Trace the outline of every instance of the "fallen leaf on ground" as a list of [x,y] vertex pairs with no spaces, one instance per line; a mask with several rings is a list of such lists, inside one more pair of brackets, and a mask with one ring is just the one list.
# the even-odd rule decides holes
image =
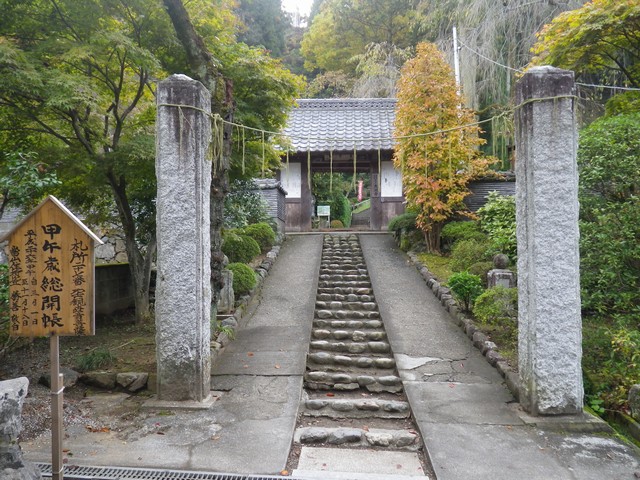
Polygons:
[[279,369],[281,368],[280,365],[276,364],[274,368]]
[[330,397],[334,397],[336,395],[333,393],[327,393],[326,396]]
[[248,351],[247,356],[252,357],[254,356],[254,353],[253,352],[249,352]]

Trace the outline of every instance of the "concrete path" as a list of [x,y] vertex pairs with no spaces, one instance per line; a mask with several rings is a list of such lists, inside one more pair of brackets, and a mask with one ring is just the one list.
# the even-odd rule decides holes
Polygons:
[[504,384],[501,376],[488,363],[459,328],[452,323],[447,313],[429,289],[414,267],[389,236],[361,236],[361,243],[380,310],[413,413],[416,419],[437,478],[441,480],[477,479],[506,480],[525,478],[529,480],[568,479],[592,480],[634,479],[640,476],[640,451],[609,435],[561,433],[568,424],[561,419],[559,425],[553,418],[547,422],[527,416],[520,408]]
[[[498,375],[451,320],[407,258],[387,235],[361,235],[361,243],[382,317],[408,397],[438,480],[483,479],[597,479],[632,480],[640,475],[640,451],[611,436],[561,432],[555,422],[529,418],[520,409]],[[322,241],[322,235],[289,236],[264,284],[262,293],[233,341],[219,359],[213,371],[213,387],[219,398],[209,410],[172,412],[160,411],[133,411],[125,394],[104,395],[93,399],[94,411],[125,412],[129,426],[123,431],[88,432],[83,424],[69,427],[64,445],[71,455],[69,464],[139,467],[249,474],[276,474],[284,468],[295,427],[313,315]],[[28,460],[50,462],[49,437],[45,435],[22,446]],[[355,456],[345,461],[356,462]]]
[[[291,236],[283,246],[278,260],[265,280],[260,297],[253,305],[254,311],[245,316],[244,323],[213,369],[212,388],[220,398],[208,410],[176,411],[159,410],[135,411],[136,406],[126,394],[108,394],[91,397],[96,416],[130,414],[129,427],[122,431],[89,432],[84,425],[69,426],[64,444],[70,465],[116,466],[233,473],[277,474],[285,467],[295,427],[313,315],[322,242],[322,236]],[[50,463],[50,437],[47,433],[34,441],[22,445],[27,460]]]

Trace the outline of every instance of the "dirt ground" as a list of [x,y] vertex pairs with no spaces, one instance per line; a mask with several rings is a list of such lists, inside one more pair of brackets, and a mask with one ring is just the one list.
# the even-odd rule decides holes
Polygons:
[[[155,344],[155,328],[153,324],[143,325],[135,325],[132,311],[116,316],[96,319],[96,334],[92,336],[60,338],[60,360],[62,368],[77,369],[80,357],[102,349],[108,350],[114,358],[113,363],[99,370],[114,372],[141,372],[154,373],[156,369]],[[39,383],[40,378],[50,373],[49,348],[49,338],[38,338],[31,341],[21,340],[23,345],[8,354],[0,360],[0,380],[4,380],[24,376],[29,379],[29,391],[23,407],[23,429],[20,441],[28,441],[49,430],[50,426],[50,400],[49,389]],[[90,393],[96,390],[79,383],[75,386],[65,389],[64,396],[65,424],[75,423],[83,425],[88,429],[112,429],[114,424],[105,425],[103,419],[94,418],[90,403],[84,398]]]

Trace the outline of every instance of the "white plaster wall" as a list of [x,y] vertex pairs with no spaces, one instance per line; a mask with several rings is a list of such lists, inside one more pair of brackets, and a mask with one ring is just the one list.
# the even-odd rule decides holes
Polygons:
[[381,197],[400,197],[403,195],[402,182],[402,176],[400,171],[394,168],[392,161],[383,161],[381,164]]
[[287,193],[286,198],[301,198],[301,187],[302,183],[301,172],[301,163],[289,163],[288,168],[286,164],[282,166],[281,173],[281,182],[284,189]]

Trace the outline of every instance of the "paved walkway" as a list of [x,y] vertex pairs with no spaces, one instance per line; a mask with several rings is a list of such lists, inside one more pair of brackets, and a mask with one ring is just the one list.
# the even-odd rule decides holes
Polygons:
[[[412,409],[438,479],[610,479],[631,480],[640,474],[640,451],[608,435],[561,433],[554,421],[539,425],[520,410],[500,377],[453,323],[408,260],[387,235],[361,235],[361,243],[380,309]],[[299,404],[313,314],[322,240],[322,235],[290,236],[264,284],[260,301],[214,368],[213,387],[221,395],[210,410],[167,414],[163,412],[139,412],[124,432],[88,432],[82,426],[69,430],[65,445],[73,454],[71,463],[254,474],[276,474],[285,467]],[[43,462],[50,460],[47,437],[22,446],[28,459]],[[109,408],[120,408],[129,400],[116,396],[104,399]]]
[[389,236],[361,236],[361,242],[380,309],[413,412],[420,429],[436,475],[439,480],[477,479],[508,480],[519,478],[547,480],[552,479],[633,479],[636,472],[640,475],[640,451],[608,435],[560,433],[571,425],[561,419],[551,419],[546,426],[543,420],[529,417],[520,408],[504,384],[502,377],[487,362],[460,329],[451,322],[449,315],[427,287],[415,268],[397,248]]

